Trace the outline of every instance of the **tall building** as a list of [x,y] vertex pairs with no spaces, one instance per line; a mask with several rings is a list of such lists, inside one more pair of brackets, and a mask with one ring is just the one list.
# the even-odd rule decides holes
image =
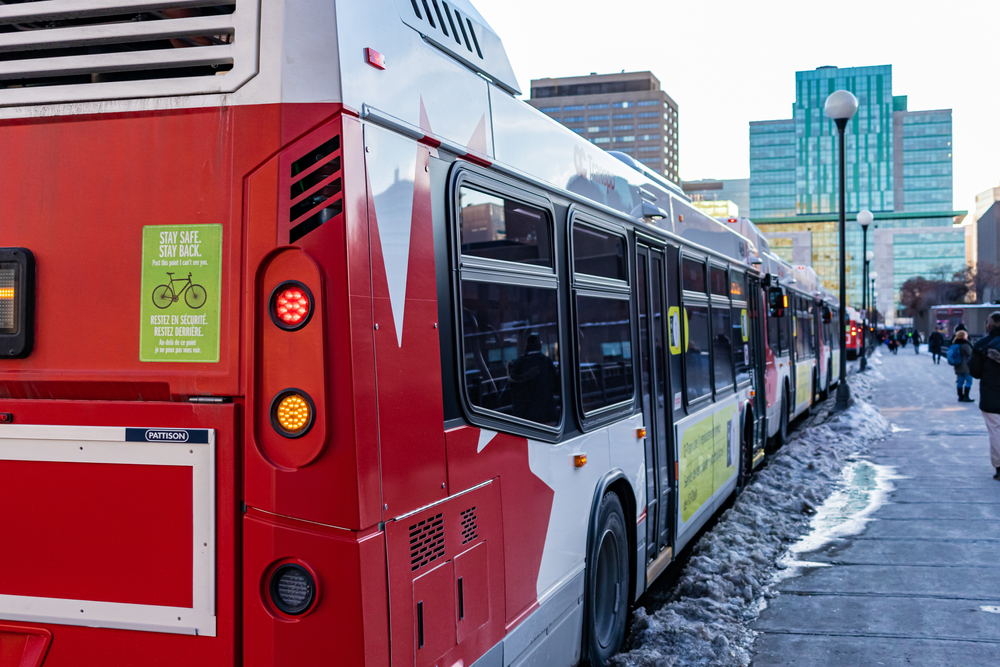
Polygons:
[[737,207],[739,215],[748,216],[750,207],[749,203],[750,199],[749,179],[734,179],[724,180],[704,179],[697,181],[685,181],[681,183],[682,190],[696,203],[701,202],[728,201],[734,203]]
[[628,73],[608,74],[532,80],[528,103],[604,149],[623,152],[675,183],[679,183],[678,156],[678,104],[661,89],[659,80],[649,71]]
[[906,96],[893,95],[891,65],[868,67],[840,68],[829,66],[795,73],[795,99],[791,119],[760,121],[750,123],[750,194],[749,215],[771,239],[771,248],[793,263],[811,263],[828,289],[839,290],[839,151],[837,125],[823,114],[825,99],[836,89],[849,89],[859,100],[858,112],[847,125],[845,139],[845,195],[847,226],[847,291],[849,305],[861,307],[862,230],[855,221],[858,210],[869,209],[875,214],[874,229],[869,229],[868,248],[876,253],[871,270],[876,273],[876,305],[890,323],[897,313],[900,285],[914,275],[948,278],[966,264],[966,231],[955,225],[966,212],[953,210],[951,110],[909,111]]

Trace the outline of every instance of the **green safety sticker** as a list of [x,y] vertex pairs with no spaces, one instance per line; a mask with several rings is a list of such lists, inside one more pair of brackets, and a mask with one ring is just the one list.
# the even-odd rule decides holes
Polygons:
[[140,360],[144,362],[193,362],[210,363],[219,361],[220,339],[222,224],[197,224],[193,225],[160,225],[143,227],[141,295]]

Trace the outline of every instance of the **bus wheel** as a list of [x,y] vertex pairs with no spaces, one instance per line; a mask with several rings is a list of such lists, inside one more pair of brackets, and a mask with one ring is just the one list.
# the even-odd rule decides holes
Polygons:
[[602,499],[596,522],[597,528],[588,559],[587,590],[588,615],[587,622],[590,664],[594,667],[605,667],[618,651],[624,639],[628,610],[629,586],[629,550],[624,513],[618,496],[610,491]]

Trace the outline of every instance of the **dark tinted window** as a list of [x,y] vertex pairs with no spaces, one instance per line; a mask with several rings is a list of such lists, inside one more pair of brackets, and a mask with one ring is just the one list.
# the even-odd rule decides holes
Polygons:
[[573,238],[574,268],[576,272],[624,281],[628,281],[628,273],[625,258],[625,238],[585,226],[574,225]]
[[768,315],[766,319],[767,325],[767,331],[768,347],[770,348],[774,355],[781,355],[781,348],[779,332],[779,319]]
[[631,344],[630,308],[629,300],[588,296],[577,296],[577,313],[581,399],[583,408],[586,413],[630,399],[633,394],[633,368]]
[[710,267],[711,293],[714,295],[729,296],[729,287],[727,274],[725,270],[715,267]]
[[732,300],[748,300],[747,292],[745,280],[745,275],[730,271],[730,287]]
[[707,306],[685,306],[688,336],[685,345],[684,354],[687,384],[687,399],[691,401],[711,393],[710,370],[709,310]]
[[462,187],[460,191],[461,250],[464,255],[541,266],[552,267],[551,246],[551,232],[548,213],[541,209],[516,201]]
[[468,399],[473,406],[551,426],[558,425],[562,406],[558,368],[559,360],[557,314],[557,291],[553,289],[462,280],[462,318],[465,383]]
[[682,285],[684,290],[705,293],[705,267],[703,263],[697,260],[686,258],[682,258]]
[[734,381],[733,374],[731,316],[729,307],[712,307],[713,361],[715,384],[717,389],[732,385]]
[[749,317],[747,308],[732,307],[732,331],[731,336],[733,344],[733,358],[737,384],[749,381],[750,357],[749,334]]

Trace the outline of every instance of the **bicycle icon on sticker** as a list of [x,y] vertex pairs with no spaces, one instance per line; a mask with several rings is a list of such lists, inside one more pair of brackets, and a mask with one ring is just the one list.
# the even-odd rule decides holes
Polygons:
[[[160,309],[164,309],[174,303],[178,302],[183,294],[185,303],[192,309],[200,309],[207,302],[207,291],[202,285],[192,283],[192,275],[189,271],[187,279],[174,279],[172,272],[167,272],[169,283],[156,286],[152,293],[153,305]],[[174,283],[179,283],[180,289],[175,291]]]

